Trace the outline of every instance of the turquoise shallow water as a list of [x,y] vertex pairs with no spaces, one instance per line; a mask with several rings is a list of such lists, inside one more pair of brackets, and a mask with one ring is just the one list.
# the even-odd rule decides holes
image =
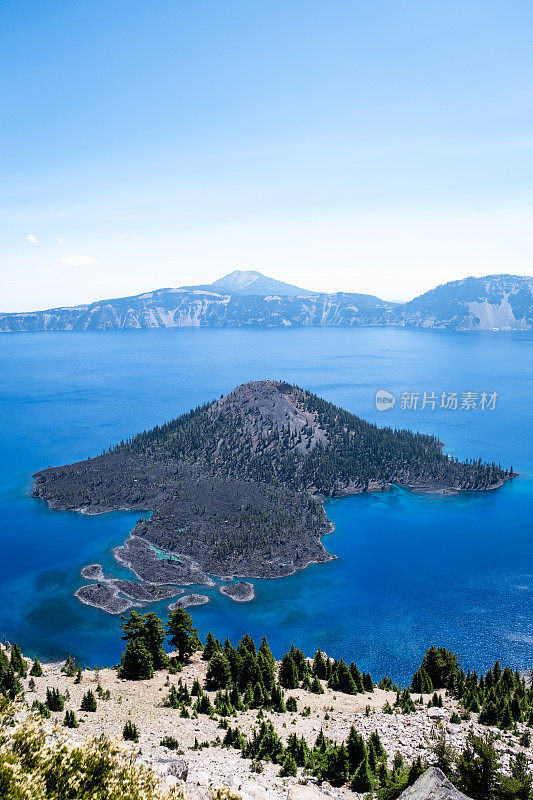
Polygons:
[[[48,510],[41,502],[27,497],[35,469],[93,456],[117,440],[172,417],[249,379],[272,378],[293,381],[370,420],[437,433],[450,454],[499,460],[521,474],[496,492],[463,494],[450,497],[414,495],[401,489],[329,502],[326,510],[337,528],[323,543],[338,559],[278,581],[256,581],[257,598],[250,604],[238,604],[212,590],[212,604],[191,610],[200,631],[236,639],[246,631],[257,637],[266,633],[277,655],[293,642],[311,653],[319,644],[332,655],[356,659],[362,668],[378,675],[386,671],[405,681],[431,641],[457,649],[465,665],[485,669],[496,657],[519,668],[533,665],[533,549],[531,517],[533,494],[531,443],[533,424],[531,373],[533,338],[532,334],[464,334],[395,330],[231,330],[187,329],[101,333],[20,334],[0,336],[0,490],[3,514],[0,529],[0,632],[43,659],[62,658],[69,651],[90,665],[116,663],[121,650],[119,619],[80,604],[71,594],[83,582],[78,573],[84,564],[97,561],[121,576],[132,577],[112,559],[111,548],[123,541],[138,515],[124,512],[95,517]],[[382,415],[375,410],[374,393],[382,387],[398,395],[403,391],[498,391],[495,411],[403,410],[399,404]],[[164,615],[166,602],[152,607]]]

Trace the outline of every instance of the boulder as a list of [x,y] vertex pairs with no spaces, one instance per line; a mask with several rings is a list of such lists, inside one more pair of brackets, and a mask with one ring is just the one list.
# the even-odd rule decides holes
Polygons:
[[446,712],[442,708],[436,707],[432,707],[427,711],[427,715],[429,719],[435,720],[444,718],[446,716]]
[[186,782],[188,775],[188,763],[182,759],[158,759],[153,763],[153,767],[161,774],[167,776],[171,776],[181,781]]
[[290,787],[287,794],[287,800],[325,800],[325,798],[329,793],[314,785],[309,784],[305,785],[299,784],[295,784]]
[[472,800],[456,789],[445,776],[443,772],[437,767],[430,767],[423,773],[413,785],[405,790],[400,796],[399,800]]
[[161,785],[164,790],[169,792],[178,786],[179,782],[177,778],[171,775],[165,775],[161,780]]
[[462,729],[460,724],[447,723],[446,727],[446,731],[450,734],[455,735],[461,732]]
[[167,774],[177,778],[179,780],[185,782],[188,776],[188,765],[186,761],[179,759],[181,760],[174,760],[170,762],[168,767]]
[[267,793],[264,787],[259,785],[252,781],[246,781],[241,784],[240,788],[239,793],[243,797],[253,798],[253,800],[267,800]]
[[190,775],[190,782],[198,786],[208,786],[210,782],[211,778],[210,774],[204,770],[198,770]]

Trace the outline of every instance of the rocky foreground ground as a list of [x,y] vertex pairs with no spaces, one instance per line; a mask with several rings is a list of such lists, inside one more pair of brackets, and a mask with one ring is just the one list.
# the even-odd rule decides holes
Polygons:
[[[123,727],[127,720],[134,722],[139,730],[139,744],[123,742],[136,758],[152,767],[169,787],[184,779],[186,796],[197,800],[209,796],[214,787],[228,786],[246,800],[310,800],[324,798],[358,798],[347,788],[336,788],[299,772],[296,778],[279,777],[279,766],[263,762],[262,773],[253,772],[252,761],[241,758],[239,750],[224,748],[218,743],[226,732],[219,727],[220,717],[213,719],[203,714],[189,719],[180,717],[180,711],[165,706],[171,683],[177,683],[180,677],[191,688],[196,677],[202,684],[208,666],[198,652],[177,676],[158,671],[151,680],[135,682],[119,678],[116,669],[84,670],[80,684],[61,673],[61,665],[44,665],[43,677],[34,678],[35,688],[29,691],[29,679],[25,679],[26,707],[30,707],[34,699],[45,701],[47,688],[56,688],[67,697],[65,708],[74,710],[80,724],[78,729],[61,728],[61,733],[76,744],[101,735],[122,740]],[[300,689],[286,691],[286,698],[293,695],[297,700],[297,712],[278,713],[263,711],[284,741],[293,731],[312,745],[321,728],[327,736],[340,742],[346,738],[352,725],[366,738],[373,731],[378,731],[390,761],[398,751],[410,762],[419,755],[430,763],[434,760],[431,748],[437,736],[443,733],[449,744],[458,750],[463,749],[468,731],[487,732],[487,727],[478,724],[476,715],[458,725],[452,724],[450,718],[456,706],[455,700],[443,695],[443,708],[418,707],[416,712],[408,715],[383,713],[387,701],[393,706],[396,696],[394,692],[376,689],[371,693],[349,695],[333,691],[324,686],[324,694],[319,695]],[[529,762],[533,762],[532,750],[521,747],[517,735],[494,728],[496,746],[505,770],[512,754],[523,750]],[[257,710],[248,710],[230,718],[230,724],[248,735],[257,724]],[[96,712],[80,711],[82,696],[89,689],[95,690],[99,683],[109,699],[99,699]],[[43,723],[51,734],[58,735],[57,726],[63,723],[64,712],[55,712]],[[179,750],[171,750],[161,745],[161,740],[169,735],[179,741]],[[193,749],[195,743],[210,742],[209,748]],[[428,795],[432,797],[447,797],[446,793]],[[25,707],[20,709],[20,717],[27,713]],[[426,705],[430,696],[424,695]]]

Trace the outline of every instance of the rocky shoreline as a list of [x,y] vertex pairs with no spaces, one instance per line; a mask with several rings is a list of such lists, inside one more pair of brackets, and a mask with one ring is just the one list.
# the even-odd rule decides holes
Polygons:
[[76,590],[74,594],[82,603],[98,608],[112,614],[120,614],[129,608],[138,607],[147,602],[154,602],[175,597],[185,591],[181,588],[147,582],[135,582],[104,575],[101,564],[91,564],[82,568],[81,573],[82,577],[97,582],[85,585]]
[[187,555],[175,552],[169,553],[169,558],[165,559],[158,557],[150,541],[132,532],[126,541],[124,545],[114,548],[113,553],[116,560],[122,565],[131,570],[140,581],[146,581],[154,583],[170,583],[186,585],[200,585],[213,586],[214,582],[200,567],[196,561]]
[[210,602],[210,598],[206,595],[198,594],[188,594],[190,595],[185,595],[175,602],[169,605],[168,610],[173,611],[179,608],[184,608],[208,604]]
[[120,596],[119,591],[112,586],[105,584],[89,584],[79,588],[74,592],[74,596],[78,598],[83,604],[103,610],[110,614],[120,614],[130,608],[141,605]]
[[240,581],[233,584],[221,586],[219,592],[237,602],[248,602],[254,599],[255,595],[255,588],[253,584],[244,581]]

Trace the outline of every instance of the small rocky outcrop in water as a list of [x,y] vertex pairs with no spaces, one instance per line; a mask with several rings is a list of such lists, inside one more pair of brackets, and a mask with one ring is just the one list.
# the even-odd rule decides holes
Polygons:
[[75,596],[84,604],[98,608],[112,614],[121,614],[126,610],[138,604],[136,604],[127,599],[120,596],[118,590],[111,585],[98,583],[86,585],[81,587],[75,592]]
[[101,564],[90,564],[82,568],[81,572],[81,576],[86,579],[100,582],[105,580],[104,574],[102,568]]
[[233,584],[221,586],[219,590],[222,594],[229,597],[236,602],[248,602],[255,598],[255,589],[253,584],[245,581],[240,581]]
[[210,598],[208,596],[200,594],[188,594],[190,595],[185,595],[174,603],[170,604],[168,607],[171,612],[179,608],[185,608],[193,606],[197,606],[206,604],[210,602]]
[[97,581],[97,583],[82,586],[75,592],[75,596],[83,603],[100,609],[112,614],[119,614],[131,607],[137,606],[147,602],[154,602],[174,597],[184,592],[183,588],[151,583],[125,580],[104,575],[101,564],[92,564],[86,566],[80,571],[83,578]]
[[439,768],[435,767],[430,767],[421,775],[413,785],[405,790],[400,796],[399,800],[471,800],[469,798],[454,787]]

